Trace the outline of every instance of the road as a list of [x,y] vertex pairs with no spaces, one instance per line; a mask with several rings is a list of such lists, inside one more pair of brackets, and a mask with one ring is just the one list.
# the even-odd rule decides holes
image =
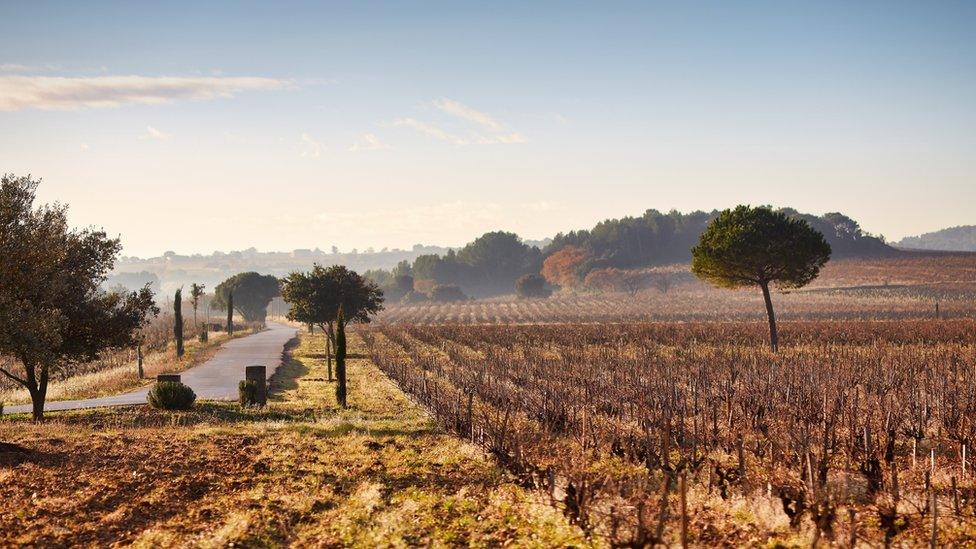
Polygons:
[[[244,378],[245,365],[266,365],[269,378],[282,362],[284,345],[296,335],[297,329],[283,324],[268,322],[266,330],[224,343],[214,356],[205,362],[181,373],[183,383],[192,387],[198,399],[215,400],[237,400],[238,382]],[[149,386],[118,395],[89,399],[49,402],[45,403],[45,411],[67,410],[110,406],[146,404]],[[19,413],[32,411],[30,405],[5,406],[4,413]]]

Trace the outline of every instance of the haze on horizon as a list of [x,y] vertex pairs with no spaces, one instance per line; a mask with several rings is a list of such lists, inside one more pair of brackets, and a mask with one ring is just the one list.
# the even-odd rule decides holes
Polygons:
[[439,2],[346,4],[209,2],[142,6],[131,3],[0,3],[0,171],[44,178],[39,198],[69,204],[71,222],[122,234],[125,255],[157,256],[170,249],[184,254],[246,249],[409,247],[416,243],[458,246],[489,230],[505,229],[534,240],[648,209],[709,210],[744,203],[788,206],[816,214],[842,210],[869,231],[893,239],[976,221],[976,4],[884,2],[754,3],[500,3],[478,7]]

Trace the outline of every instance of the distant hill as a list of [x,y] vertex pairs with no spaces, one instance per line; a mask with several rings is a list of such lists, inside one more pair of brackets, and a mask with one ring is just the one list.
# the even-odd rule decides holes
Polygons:
[[[490,232],[457,249],[417,244],[410,249],[354,250],[340,254],[338,250],[298,249],[288,252],[261,252],[253,248],[239,251],[186,255],[169,252],[154,258],[121,257],[105,287],[123,286],[134,289],[150,282],[157,292],[169,294],[179,287],[195,282],[204,284],[210,289],[234,274],[250,271],[282,277],[292,271],[309,269],[314,262],[324,265],[341,264],[372,278],[381,284],[392,283],[395,266],[401,273],[442,285],[458,285],[469,295],[480,296],[511,292],[515,281],[521,275],[538,273],[545,258],[569,244],[586,250],[587,262],[579,268],[580,277],[597,268],[637,269],[689,262],[691,249],[701,233],[719,212],[662,212],[651,209],[640,216],[604,220],[590,229],[575,230],[539,240],[523,240],[513,233]],[[805,220],[823,234],[832,247],[832,258],[886,256],[900,253],[881,239],[862,231],[858,222],[838,212],[818,216],[802,213],[790,208],[781,208],[782,213]]]
[[946,251],[964,251],[971,252],[976,251],[976,225],[967,225],[948,228],[933,232],[926,233],[918,236],[907,237],[894,244],[898,248]]
[[150,282],[157,293],[171,294],[175,289],[195,282],[205,284],[209,292],[222,281],[235,274],[251,271],[282,277],[295,270],[307,270],[315,263],[326,265],[341,264],[360,272],[376,269],[391,269],[401,261],[412,262],[422,254],[446,254],[450,248],[417,244],[410,249],[356,250],[341,253],[336,250],[329,252],[318,249],[297,249],[290,252],[262,252],[252,248],[246,250],[226,252],[217,251],[209,255],[183,255],[172,252],[154,258],[123,257],[118,260],[113,271],[104,286],[108,288],[120,285],[133,290]]

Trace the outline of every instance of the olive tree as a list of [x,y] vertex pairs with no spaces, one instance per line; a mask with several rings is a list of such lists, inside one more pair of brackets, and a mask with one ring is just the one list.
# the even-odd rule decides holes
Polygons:
[[778,337],[770,290],[771,284],[783,288],[799,288],[817,278],[820,270],[830,257],[831,249],[821,233],[810,227],[805,221],[791,217],[766,207],[753,207],[741,205],[733,209],[722,211],[709,225],[701,235],[697,244],[692,250],[692,272],[700,278],[718,287],[737,288],[756,285],[761,289],[765,303],[770,332],[770,344],[773,351],[778,350]]
[[0,354],[12,358],[15,364],[9,368],[0,368],[0,373],[26,388],[31,396],[33,419],[41,421],[49,380],[58,370],[76,363],[93,360],[104,350],[131,346],[137,344],[137,331],[158,311],[148,284],[138,291],[129,293],[104,291],[101,286],[121,249],[120,239],[108,238],[103,231],[91,229],[77,230],[68,228],[65,205],[33,206],[39,181],[5,174],[0,181]]

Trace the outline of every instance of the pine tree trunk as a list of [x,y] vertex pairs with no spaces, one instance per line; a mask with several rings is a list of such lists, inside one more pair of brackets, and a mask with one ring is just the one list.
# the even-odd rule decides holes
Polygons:
[[778,352],[778,336],[774,312],[769,289],[768,283],[761,283],[761,287],[765,303],[770,333],[770,345],[773,352]]

